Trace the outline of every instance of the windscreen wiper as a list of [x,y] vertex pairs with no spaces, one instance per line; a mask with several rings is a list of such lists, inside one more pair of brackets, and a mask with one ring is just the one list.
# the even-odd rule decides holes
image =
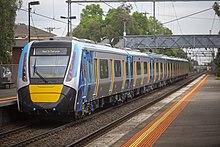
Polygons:
[[45,83],[49,83],[48,82],[37,70],[36,65],[36,59],[35,57],[34,67],[33,65],[34,70],[34,74],[35,72]]

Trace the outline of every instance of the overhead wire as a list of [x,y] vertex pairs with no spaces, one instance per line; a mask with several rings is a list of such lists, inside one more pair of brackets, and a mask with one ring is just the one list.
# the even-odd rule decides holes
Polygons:
[[103,2],[103,3],[110,7],[114,9],[115,8],[106,2],[101,1]]
[[214,19],[213,17],[212,25],[210,30],[210,34],[212,31],[214,26],[216,14],[214,14]]
[[[177,15],[174,4],[172,1],[172,7],[173,5],[174,13],[177,20]],[[177,22],[177,23],[179,27],[181,35],[182,33],[183,35],[182,30],[178,19]]]
[[134,3],[137,10],[138,12],[139,10],[137,6],[135,1]]
[[[31,13],[45,18],[55,21],[66,24],[68,23],[63,21],[50,17],[49,17],[45,15],[40,14],[35,12],[31,12]],[[27,12],[29,11],[21,8],[19,10],[26,12]]]
[[208,11],[212,9],[213,8],[207,8],[209,9],[202,10],[188,15],[175,19],[162,23],[162,24],[166,24],[179,20],[189,17],[194,15]]
[[33,19],[32,15],[31,14],[31,19],[33,26],[33,28],[36,34],[37,38],[38,40],[39,38],[38,33],[37,33],[35,25]]

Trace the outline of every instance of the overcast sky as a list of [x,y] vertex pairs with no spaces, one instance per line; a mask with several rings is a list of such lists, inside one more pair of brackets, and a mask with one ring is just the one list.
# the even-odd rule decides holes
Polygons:
[[[215,14],[213,9],[190,17],[179,20],[164,25],[172,30],[173,34],[177,35],[188,34],[209,34],[211,29],[211,34],[217,34],[220,30],[220,21],[219,17]],[[212,7],[215,2],[200,2],[156,2],[156,17],[162,23],[178,18],[204,10]],[[46,16],[57,19],[61,21],[67,22],[67,20],[61,19],[60,20],[60,16],[67,16],[67,5],[66,0],[39,0],[41,5],[36,6],[32,6],[32,11]],[[43,29],[49,27],[53,27],[57,28],[52,32],[60,36],[65,36],[67,31],[67,24],[59,22],[42,17],[32,14],[31,25]],[[133,7],[132,11],[144,12],[148,12],[147,16],[152,16],[152,3],[150,2],[140,3],[131,3]],[[80,21],[80,13],[87,3],[83,3],[82,5],[76,4],[72,4],[72,16],[78,17],[71,22],[74,26],[78,25]],[[17,11],[16,23],[23,23],[27,24],[28,13],[21,10]],[[21,8],[27,10],[28,3],[32,0],[23,0],[23,4]],[[110,7],[103,3],[99,3],[106,14]],[[121,3],[107,3],[116,9]]]

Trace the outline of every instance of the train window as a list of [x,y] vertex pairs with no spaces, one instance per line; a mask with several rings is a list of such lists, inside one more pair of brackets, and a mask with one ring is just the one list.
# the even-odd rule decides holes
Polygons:
[[31,66],[30,70],[30,74],[31,78],[62,78],[65,76],[65,72],[68,64],[69,57],[67,56],[31,56],[30,59],[30,66]]
[[141,75],[141,65],[139,60],[136,64],[137,64],[137,75]]
[[128,66],[128,61],[126,61],[126,76],[127,78],[129,73]]
[[156,73],[160,72],[159,71],[159,66],[157,62],[156,63]]
[[121,77],[121,61],[119,60],[115,60],[114,63],[115,78],[116,77]]
[[147,62],[144,62],[144,74],[147,74],[147,70],[148,66],[147,67]]
[[108,60],[106,59],[100,59],[100,77],[101,79],[108,78],[109,74],[108,69]]
[[161,63],[160,67],[160,71],[162,74],[163,70],[163,63]]

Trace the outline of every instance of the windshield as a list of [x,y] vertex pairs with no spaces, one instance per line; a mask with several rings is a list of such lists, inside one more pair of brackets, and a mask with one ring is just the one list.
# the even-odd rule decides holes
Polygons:
[[30,74],[31,78],[64,78],[68,62],[69,56],[31,56],[30,59]]

